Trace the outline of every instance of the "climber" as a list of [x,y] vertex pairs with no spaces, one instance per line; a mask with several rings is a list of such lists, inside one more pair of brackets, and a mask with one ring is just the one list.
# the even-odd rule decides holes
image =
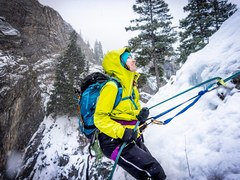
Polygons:
[[163,169],[156,159],[152,156],[147,148],[144,144],[142,135],[140,135],[139,130],[134,131],[134,127],[137,122],[144,123],[149,114],[148,108],[141,108],[139,100],[139,94],[136,85],[139,74],[136,72],[137,68],[135,59],[132,58],[129,48],[123,48],[118,50],[114,50],[107,53],[104,58],[102,64],[104,71],[110,76],[118,80],[122,87],[122,98],[119,104],[113,109],[118,90],[117,84],[112,81],[107,82],[101,90],[94,115],[94,124],[99,129],[100,133],[98,137],[101,149],[104,155],[113,160],[117,158],[118,150],[125,141],[127,144],[120,155],[119,159],[116,163],[130,174],[137,179],[149,179],[164,180],[166,176]]

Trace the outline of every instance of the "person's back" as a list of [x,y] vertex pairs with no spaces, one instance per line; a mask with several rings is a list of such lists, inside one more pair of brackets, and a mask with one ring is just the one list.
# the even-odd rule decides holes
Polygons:
[[145,179],[149,178],[161,180],[167,178],[161,166],[149,152],[143,143],[139,132],[133,130],[138,120],[142,123],[146,120],[150,110],[146,108],[141,109],[141,106],[139,100],[139,94],[136,86],[139,75],[136,71],[136,62],[131,56],[130,52],[126,47],[118,50],[108,52],[104,57],[102,65],[106,73],[115,78],[122,84],[122,99],[114,109],[115,100],[118,90],[116,83],[110,81],[102,88],[96,107],[94,118],[94,123],[100,132],[99,137],[100,146],[104,154],[109,158],[115,161],[119,149],[123,142],[127,142],[127,146],[123,150],[119,159],[118,164],[130,174],[137,179]]

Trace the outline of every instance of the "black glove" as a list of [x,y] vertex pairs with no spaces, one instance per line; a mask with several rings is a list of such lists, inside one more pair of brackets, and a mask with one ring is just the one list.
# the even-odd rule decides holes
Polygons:
[[132,129],[126,128],[124,132],[124,134],[122,138],[123,141],[127,143],[134,141],[138,140],[137,139],[137,135],[138,135],[137,131],[135,131]]
[[149,115],[149,109],[147,107],[143,107],[137,116],[136,115],[137,118],[140,122],[140,124],[144,123],[148,117]]

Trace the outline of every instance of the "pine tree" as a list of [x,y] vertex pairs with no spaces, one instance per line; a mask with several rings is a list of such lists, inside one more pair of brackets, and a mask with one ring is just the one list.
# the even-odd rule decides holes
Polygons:
[[171,21],[172,17],[168,14],[169,12],[168,5],[162,0],[136,0],[136,4],[133,7],[133,11],[139,15],[139,18],[129,21],[135,25],[127,27],[126,28],[127,31],[135,31],[139,32],[139,35],[129,40],[129,45],[133,52],[135,53],[137,62],[139,66],[148,66],[149,73],[156,76],[157,86],[160,87],[161,79],[164,74],[163,65],[168,57],[174,54],[174,51],[172,46],[176,41],[176,33],[171,25]]
[[187,58],[190,54],[199,50],[203,48],[208,42],[209,37],[218,30],[222,23],[233,14],[236,10],[236,6],[231,4],[232,3],[228,4],[226,0],[189,0],[189,3],[184,8],[184,12],[189,12],[188,16],[180,21],[180,27],[183,31],[179,33],[180,39],[180,45],[178,49],[180,53],[180,57],[179,62],[185,62]]
[[185,12],[190,12],[188,16],[184,19],[180,21],[180,28],[184,29],[185,31],[179,33],[180,37],[180,43],[181,43],[179,48],[181,61],[185,62],[185,61],[187,57],[190,53],[195,52],[204,47],[207,43],[207,37],[211,36],[212,32],[213,34],[213,29],[210,29],[211,25],[211,17],[209,16],[210,6],[207,0],[190,0],[187,6],[183,7]]
[[221,24],[233,14],[235,13],[237,9],[235,4],[229,3],[228,4],[228,0],[209,0],[212,9],[210,13],[210,14],[212,18],[213,26],[215,27],[215,31],[216,31],[220,28]]
[[70,38],[70,42],[67,48],[63,53],[58,59],[58,62],[56,66],[54,89],[51,94],[47,109],[47,114],[53,113],[56,114],[67,114],[73,112],[76,108],[76,103],[73,98],[74,94],[74,87],[75,87],[79,86],[80,82],[80,78],[85,68],[85,57],[77,43],[77,34],[74,30],[71,34]]
[[101,62],[103,58],[103,53],[102,46],[101,42],[96,40],[94,46],[94,51],[95,59],[98,61],[96,62]]

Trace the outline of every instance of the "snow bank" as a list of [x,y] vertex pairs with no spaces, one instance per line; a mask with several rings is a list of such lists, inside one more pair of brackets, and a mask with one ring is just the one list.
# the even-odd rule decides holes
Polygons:
[[[234,88],[233,84],[228,82],[229,89],[223,88],[205,94],[196,105],[183,114],[179,116],[165,126],[152,125],[146,130],[145,135],[146,143],[152,153],[159,161],[163,167],[169,179],[218,179],[216,178],[236,180],[240,178],[240,106],[240,91]],[[197,84],[208,79],[218,76],[225,78],[240,70],[240,35],[239,31],[240,17],[239,9],[230,19],[225,22],[219,30],[210,38],[209,43],[204,49],[191,55],[183,66],[177,73],[175,81],[172,85],[168,84],[160,89],[158,93],[148,102],[147,106],[149,107]],[[186,100],[195,95],[205,87],[201,87],[155,108],[151,110],[151,115],[155,115]],[[162,121],[176,114],[182,108],[169,115],[158,119]],[[219,92],[225,93],[226,98],[222,101],[217,94]]]

